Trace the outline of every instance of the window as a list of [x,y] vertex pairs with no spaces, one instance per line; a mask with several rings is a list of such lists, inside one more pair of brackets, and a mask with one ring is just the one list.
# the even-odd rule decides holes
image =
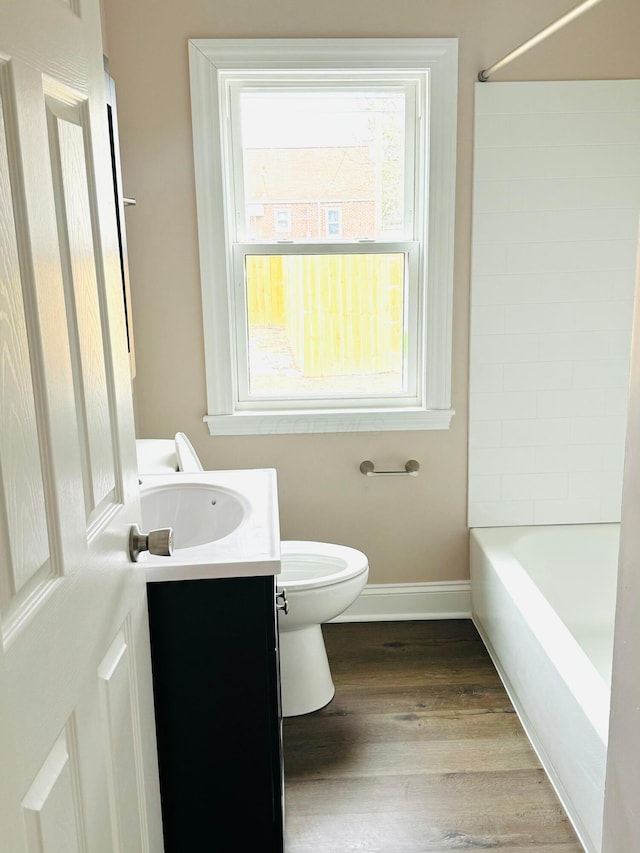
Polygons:
[[[278,235],[291,233],[291,209],[275,209],[275,234]],[[248,205],[249,209],[251,209],[252,205]]]
[[342,237],[342,212],[340,208],[328,208],[326,212],[326,230],[325,232],[327,237]]
[[450,354],[457,72],[456,39],[346,40],[195,40],[190,43],[193,120],[209,409],[206,419],[212,434],[447,428],[450,421]]

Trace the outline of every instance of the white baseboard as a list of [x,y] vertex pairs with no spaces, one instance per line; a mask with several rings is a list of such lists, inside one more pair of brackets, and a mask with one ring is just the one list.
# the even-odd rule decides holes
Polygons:
[[390,584],[368,585],[353,605],[331,622],[387,621],[447,619],[471,618],[470,580],[443,582],[428,582],[416,584]]

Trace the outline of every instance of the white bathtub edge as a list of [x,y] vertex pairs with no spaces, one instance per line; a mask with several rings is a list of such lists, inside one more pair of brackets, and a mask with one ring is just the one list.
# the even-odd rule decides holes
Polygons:
[[[526,619],[541,647],[560,674],[600,738],[606,744],[608,738],[610,691],[593,664],[582,651],[578,642],[555,613],[549,603],[514,555],[506,549],[492,549],[500,559],[492,567],[518,612],[526,614]],[[471,539],[484,551],[486,545],[476,531],[471,530]],[[517,583],[512,582],[517,577]]]
[[469,580],[443,582],[427,582],[415,584],[375,584],[367,585],[355,603],[331,622],[397,621],[445,619],[471,619],[471,585]]
[[576,834],[586,853],[599,853],[591,843],[588,834],[579,817],[572,801],[557,774],[551,760],[540,743],[535,728],[529,719],[491,643],[478,618],[472,613],[471,618],[487,650],[527,737],[539,760]]

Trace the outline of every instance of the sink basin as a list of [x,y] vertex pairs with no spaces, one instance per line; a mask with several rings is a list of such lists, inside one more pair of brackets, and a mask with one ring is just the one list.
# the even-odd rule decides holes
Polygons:
[[280,538],[276,473],[274,469],[248,469],[242,470],[186,472],[140,475],[141,530],[146,533],[157,528],[172,527],[174,532],[174,551],[171,557],[154,556],[145,552],[137,565],[145,574],[147,582],[152,582],[274,575],[280,573]]
[[238,528],[249,512],[248,502],[238,493],[205,483],[187,482],[178,484],[167,484],[143,489],[140,495],[143,531],[168,527],[174,528],[174,550],[200,546],[226,537]]

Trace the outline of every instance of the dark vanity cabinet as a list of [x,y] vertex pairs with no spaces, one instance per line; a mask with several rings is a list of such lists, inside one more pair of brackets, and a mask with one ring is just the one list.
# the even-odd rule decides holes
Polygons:
[[274,576],[152,583],[147,585],[165,853],[196,853],[200,851],[274,853],[283,852],[283,773],[281,739],[281,717]]

